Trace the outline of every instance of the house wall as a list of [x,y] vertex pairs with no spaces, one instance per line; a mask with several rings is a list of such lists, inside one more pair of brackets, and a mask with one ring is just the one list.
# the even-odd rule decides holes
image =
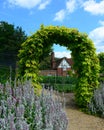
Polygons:
[[67,57],[62,58],[60,63],[60,60],[56,62],[55,59],[55,55],[53,51],[51,54],[51,70],[42,70],[40,71],[40,75],[47,76],[67,76],[68,74],[68,70],[71,70],[71,64],[68,59],[65,58]]
[[67,76],[68,75],[68,71],[72,69],[71,68],[67,68],[64,72],[63,68],[57,68],[57,76]]
[[57,75],[57,71],[55,70],[41,70],[40,73],[40,75],[47,76],[53,76]]
[[68,68],[72,68],[71,67],[68,62],[64,59],[63,59],[59,65],[58,68],[63,68],[64,70]]
[[40,75],[45,76],[67,76],[69,74],[67,74],[69,69],[70,71],[71,69],[72,68],[67,68],[64,72],[63,68],[57,68],[57,70],[42,70],[40,71]]

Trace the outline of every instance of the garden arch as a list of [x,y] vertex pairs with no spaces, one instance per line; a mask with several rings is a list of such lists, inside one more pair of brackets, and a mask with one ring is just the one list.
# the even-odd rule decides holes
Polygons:
[[76,85],[76,89],[75,93],[76,101],[80,107],[86,107],[91,98],[93,94],[94,88],[95,90],[98,86],[99,68],[99,64],[98,59],[96,54],[96,50],[93,43],[91,39],[89,39],[87,34],[83,33],[80,33],[77,29],[73,28],[69,28],[62,26],[45,26],[41,25],[40,29],[37,31],[31,36],[22,44],[22,48],[19,53],[19,59],[20,57],[19,64],[19,74],[24,76],[32,77],[33,80],[35,84],[35,86],[37,85],[39,77],[38,73],[39,71],[39,60],[48,48],[52,47],[54,43],[63,46],[67,47],[67,49],[71,50],[72,53],[71,53],[74,63],[73,67],[77,74],[78,80],[77,84]]

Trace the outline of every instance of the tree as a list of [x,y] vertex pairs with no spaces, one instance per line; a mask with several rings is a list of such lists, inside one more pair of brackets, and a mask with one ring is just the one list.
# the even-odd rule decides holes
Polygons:
[[39,69],[42,70],[46,70],[51,69],[51,56],[49,55],[43,58],[45,59],[41,61],[40,64]]
[[101,70],[100,68],[100,73],[103,73],[104,75],[104,52],[102,52],[98,54],[99,62],[100,60],[100,64]]
[[100,63],[100,82],[104,82],[104,52],[102,52],[98,54],[98,56]]
[[18,50],[21,48],[21,44],[27,39],[27,37],[25,33],[22,29],[22,28],[18,26],[16,28],[14,25],[10,24],[9,23],[4,21],[0,21],[0,59],[1,63],[0,64],[6,64],[8,67],[8,65],[12,65],[12,62],[14,65],[17,59]]

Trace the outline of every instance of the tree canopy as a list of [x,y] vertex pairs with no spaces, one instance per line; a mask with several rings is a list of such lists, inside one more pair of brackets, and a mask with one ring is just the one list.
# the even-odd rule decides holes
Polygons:
[[[2,62],[5,62],[9,59],[13,59],[10,61],[14,61],[14,58],[16,62],[18,51],[21,47],[21,45],[27,38],[26,34],[25,33],[22,29],[22,28],[18,26],[16,28],[14,25],[10,24],[9,23],[4,21],[0,21],[0,58]],[[6,60],[6,61],[2,61],[5,60]]]
[[100,82],[103,82],[104,84],[104,52],[100,52],[98,55],[98,56],[100,63],[100,79],[99,77]]
[[100,52],[98,55],[99,61],[100,61],[100,65],[101,69],[100,68],[100,73],[103,73],[104,75],[104,52]]

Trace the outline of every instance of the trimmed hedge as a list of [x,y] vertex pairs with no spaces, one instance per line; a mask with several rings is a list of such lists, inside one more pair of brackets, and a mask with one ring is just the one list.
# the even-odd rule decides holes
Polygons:
[[66,93],[70,92],[74,92],[76,83],[77,83],[77,79],[73,77],[63,77],[59,76],[61,77],[47,76],[41,76],[42,80],[41,79],[41,83],[43,83],[46,89],[49,88],[50,90],[51,86],[54,90],[61,92],[65,92]]
[[77,78],[68,76],[67,77],[59,76],[54,77],[56,76],[41,76],[41,80],[42,78],[41,83],[47,83],[56,84],[54,83],[59,84],[75,84],[77,82]]

